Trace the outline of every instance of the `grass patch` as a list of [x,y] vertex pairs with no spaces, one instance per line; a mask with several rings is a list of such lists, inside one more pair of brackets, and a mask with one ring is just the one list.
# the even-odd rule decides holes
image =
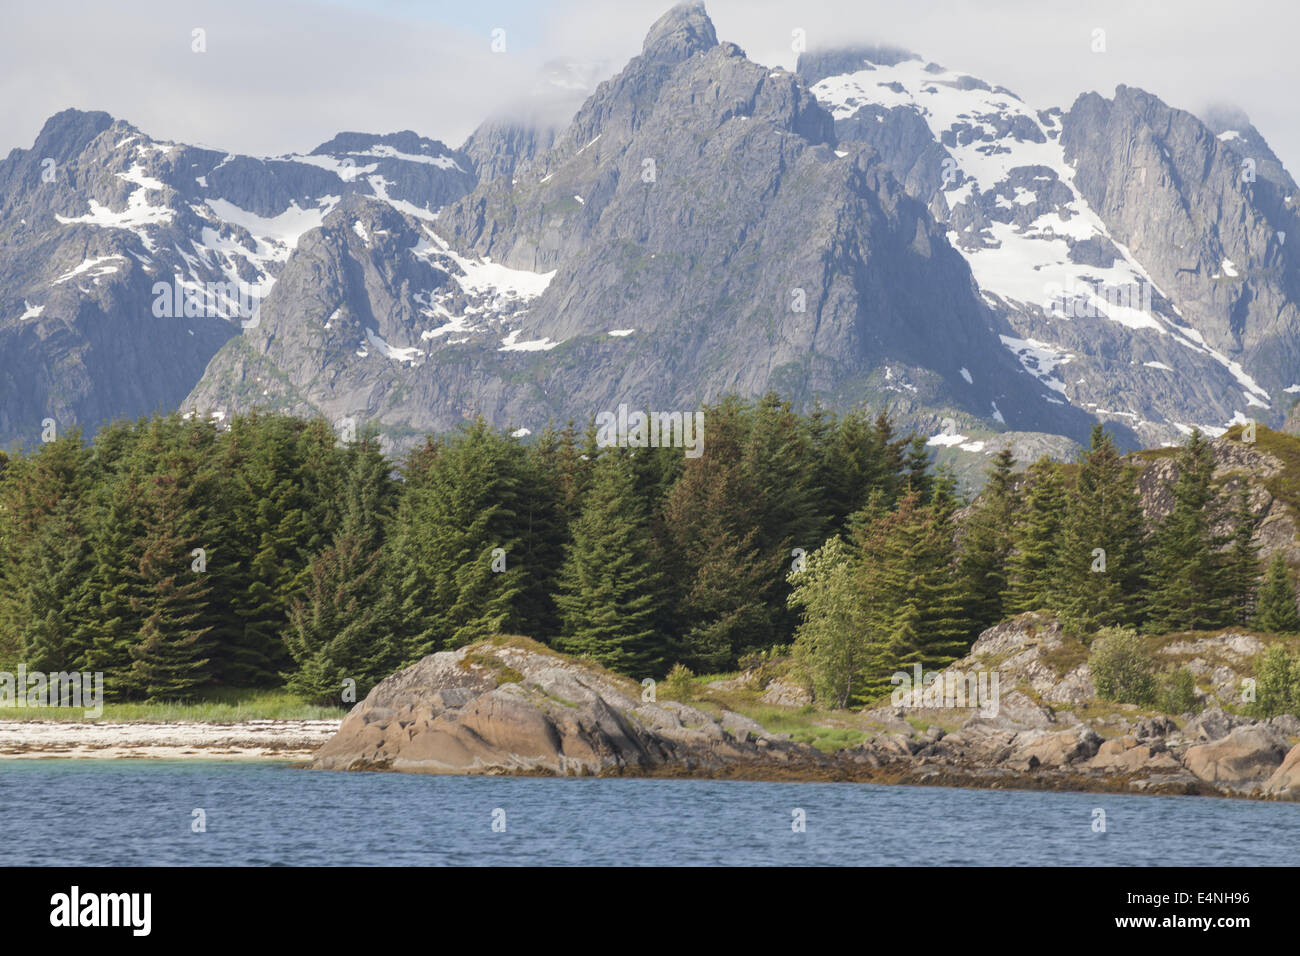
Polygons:
[[86,718],[84,708],[42,707],[0,708],[0,720],[27,720],[69,722],[185,722],[228,723],[255,720],[285,720],[340,719],[346,714],[346,708],[314,705],[285,690],[213,690],[206,699],[192,702],[109,702],[104,704],[102,714],[97,718]]

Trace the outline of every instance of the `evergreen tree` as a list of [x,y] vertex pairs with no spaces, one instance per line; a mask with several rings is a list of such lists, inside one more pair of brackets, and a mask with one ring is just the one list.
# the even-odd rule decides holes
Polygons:
[[19,631],[23,659],[30,670],[49,673],[82,669],[93,637],[93,593],[90,573],[90,551],[79,513],[79,502],[66,498],[42,523],[22,562],[24,568],[16,597],[23,621]]
[[1275,554],[1269,564],[1264,582],[1259,591],[1257,610],[1252,625],[1257,630],[1278,634],[1292,634],[1300,631],[1300,614],[1297,610],[1295,586],[1284,558],[1280,552]]
[[367,435],[347,450],[348,465],[341,491],[342,521],[331,543],[312,559],[305,596],[294,603],[284,640],[298,668],[285,676],[287,688],[316,703],[339,705],[347,680],[354,681],[358,700],[399,665],[405,649],[397,642],[392,594],[384,588],[384,546],[394,497],[388,466],[373,435]]
[[1254,614],[1256,589],[1260,578],[1259,550],[1253,539],[1260,520],[1251,507],[1247,489],[1244,483],[1236,496],[1236,505],[1233,512],[1230,543],[1224,559],[1222,585],[1226,624],[1246,625]]
[[465,427],[433,456],[424,473],[412,474],[404,495],[403,523],[395,543],[398,591],[393,598],[400,614],[408,661],[438,650],[458,647],[489,636],[519,629],[518,603],[525,574],[536,571],[521,564],[520,519],[523,448],[479,419]]
[[666,603],[677,609],[675,659],[696,672],[714,672],[730,668],[744,647],[772,642],[774,635],[773,619],[761,597],[775,571],[774,562],[754,545],[758,530],[748,518],[745,486],[738,465],[709,454],[690,461],[670,493],[660,534],[668,544],[664,558],[656,561],[656,566],[668,569],[679,588],[675,600]]
[[189,553],[193,542],[186,538],[185,496],[177,476],[163,472],[146,483],[141,508],[145,518],[140,560],[134,571],[138,582],[132,597],[133,610],[144,616],[137,637],[129,649],[133,664],[125,679],[133,692],[152,701],[188,699],[210,680],[207,633],[209,629],[203,622],[208,599],[208,583],[203,573],[194,571]]
[[653,628],[662,594],[662,582],[649,553],[649,513],[645,502],[636,492],[636,479],[630,455],[623,449],[609,448],[598,456],[581,514],[574,523],[572,540],[560,574],[557,601],[563,629],[555,644],[561,651],[587,657],[618,672],[637,678],[661,673],[663,644]]
[[853,523],[858,587],[869,612],[867,620],[868,654],[863,690],[867,700],[887,692],[891,674],[915,662],[934,669],[946,666],[966,651],[975,635],[975,624],[965,613],[961,582],[953,562],[951,508],[943,502],[923,504],[919,492],[907,492],[893,511],[883,517]]
[[1097,424],[1093,429],[1090,448],[1082,455],[1075,490],[1069,501],[1060,556],[1058,611],[1063,625],[1072,633],[1089,634],[1104,626],[1132,624],[1138,617],[1143,570],[1142,558],[1143,526],[1140,502],[1136,492],[1136,469],[1122,461],[1109,435]]
[[1059,565],[1063,519],[1066,509],[1066,498],[1060,467],[1045,456],[1027,468],[1025,489],[1022,493],[1024,502],[1012,531],[1012,549],[1007,559],[1007,593],[1004,603],[1004,613],[1014,614],[1054,608]]
[[978,632],[1001,620],[1005,612],[1005,598],[1008,587],[1008,564],[1013,544],[1013,530],[1019,508],[1014,486],[1014,457],[1009,448],[1003,448],[995,458],[983,491],[965,522],[965,532],[960,545],[960,571],[971,617]]
[[1214,628],[1224,622],[1227,614],[1223,583],[1225,563],[1218,554],[1219,542],[1212,530],[1218,518],[1212,481],[1214,463],[1212,449],[1198,430],[1194,430],[1177,458],[1177,476],[1172,491],[1174,508],[1157,526],[1148,553],[1146,630],[1158,633]]

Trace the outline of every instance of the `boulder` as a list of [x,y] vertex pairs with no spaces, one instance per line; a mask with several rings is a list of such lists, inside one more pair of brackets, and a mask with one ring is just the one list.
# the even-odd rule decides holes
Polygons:
[[1060,768],[1077,761],[1086,760],[1096,754],[1102,739],[1088,727],[1053,733],[1023,734],[1018,739],[1007,761],[1008,765],[1016,769],[1034,770],[1040,768]]
[[510,638],[431,655],[379,683],[347,716],[336,734],[317,753],[310,766],[319,769],[375,769],[438,774],[495,773],[593,774],[652,773],[659,768],[710,769],[738,762],[756,763],[801,761],[820,767],[828,759],[811,747],[767,734],[757,722],[726,710],[717,718],[695,707],[675,701],[645,702],[638,683],[557,654],[525,638]]
[[1237,727],[1223,738],[1188,748],[1183,758],[1184,766],[1202,780],[1213,783],[1239,785],[1263,780],[1271,775],[1283,761],[1287,749],[1275,734],[1263,726]]
[[1133,773],[1146,772],[1178,772],[1183,767],[1162,743],[1141,742],[1137,736],[1129,735],[1107,740],[1100,745],[1096,754],[1087,764],[1091,768],[1111,772]]
[[1235,728],[1253,723],[1248,719],[1227,713],[1216,707],[1207,710],[1187,723],[1182,731],[1189,741],[1214,741],[1224,738]]
[[1264,793],[1272,795],[1278,799],[1300,802],[1300,744],[1290,750],[1279,767],[1265,782],[1262,789]]

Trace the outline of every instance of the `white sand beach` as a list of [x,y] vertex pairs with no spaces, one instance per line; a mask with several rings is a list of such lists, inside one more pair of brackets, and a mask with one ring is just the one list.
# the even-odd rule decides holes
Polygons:
[[53,758],[252,759],[305,760],[339,729],[340,719],[300,720],[267,720],[226,723],[180,722],[174,723],[143,722],[121,723],[98,722],[0,721],[0,758]]

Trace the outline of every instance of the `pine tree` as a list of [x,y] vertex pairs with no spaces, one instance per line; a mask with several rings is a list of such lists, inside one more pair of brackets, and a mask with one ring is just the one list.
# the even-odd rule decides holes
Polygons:
[[1081,457],[1077,481],[1070,498],[1062,539],[1059,585],[1058,610],[1063,625],[1072,633],[1089,634],[1104,626],[1133,624],[1137,619],[1143,572],[1143,526],[1140,502],[1136,492],[1136,469],[1122,461],[1109,435],[1097,424],[1093,429],[1090,447]]
[[1255,609],[1255,594],[1260,577],[1259,550],[1253,539],[1260,520],[1251,507],[1247,488],[1244,482],[1236,497],[1236,506],[1233,512],[1230,543],[1224,558],[1222,589],[1227,623],[1245,625],[1250,621]]
[[589,658],[620,673],[639,678],[661,672],[663,643],[653,628],[662,594],[662,581],[649,553],[649,516],[646,504],[636,493],[636,481],[630,455],[623,449],[609,448],[599,454],[581,514],[574,523],[573,538],[560,574],[557,601],[563,629],[555,644],[561,651]]
[[144,616],[137,637],[129,650],[134,663],[124,679],[133,692],[151,701],[190,699],[196,690],[210,681],[208,628],[203,621],[209,596],[208,583],[203,573],[194,571],[190,558],[192,540],[187,540],[185,498],[179,476],[163,472],[146,482],[140,508],[145,517],[139,564],[134,570],[139,583],[132,597],[133,610]]
[[495,634],[519,629],[519,603],[525,571],[520,544],[520,521],[523,448],[478,420],[464,428],[432,457],[423,472],[410,471],[395,545],[395,599],[409,661],[434,651],[457,647]]
[[1257,610],[1252,625],[1257,630],[1278,634],[1292,634],[1300,631],[1300,614],[1297,610],[1295,588],[1290,571],[1281,552],[1275,554],[1269,564],[1265,580],[1259,591]]
[[1193,431],[1177,459],[1178,473],[1172,491],[1174,508],[1157,526],[1148,552],[1146,630],[1157,633],[1214,628],[1225,622],[1227,611],[1223,586],[1224,562],[1217,553],[1219,542],[1212,531],[1218,517],[1212,480],[1214,464],[1212,450],[1198,429]]
[[1005,612],[1011,614],[1054,608],[1063,522],[1066,506],[1066,496],[1059,466],[1044,456],[1027,469],[1023,503],[1012,531],[1012,549],[1007,561],[1008,590],[1004,603]]
[[867,622],[869,659],[863,689],[869,699],[887,692],[891,674],[907,664],[918,663],[938,669],[952,662],[968,648],[975,635],[975,625],[965,611],[961,584],[953,560],[951,507],[942,501],[923,505],[920,494],[914,491],[904,494],[894,511],[876,519],[853,522],[858,586],[869,611]]
[[298,668],[284,677],[290,690],[316,703],[339,705],[347,681],[354,681],[357,700],[398,666],[405,650],[396,640],[395,617],[390,591],[385,590],[383,549],[394,499],[388,464],[374,436],[368,434],[347,450],[348,468],[339,494],[343,518],[332,542],[312,559],[306,593],[293,604],[284,640]]
[[1013,543],[1012,535],[1018,509],[1014,486],[1014,457],[1009,448],[1003,448],[995,458],[982,493],[966,520],[960,547],[960,571],[967,597],[969,612],[977,630],[981,630],[1001,620],[1005,612],[1004,600],[1008,585],[1008,565]]

